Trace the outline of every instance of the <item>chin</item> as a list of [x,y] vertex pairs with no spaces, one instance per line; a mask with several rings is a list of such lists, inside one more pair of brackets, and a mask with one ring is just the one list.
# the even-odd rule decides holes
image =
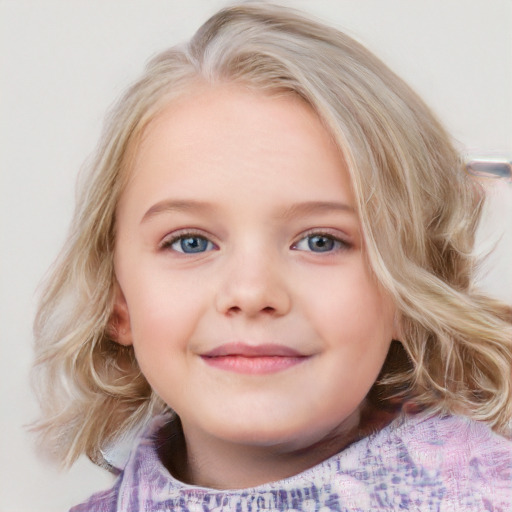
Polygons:
[[258,448],[271,447],[278,448],[283,451],[297,451],[330,441],[335,438],[343,437],[357,427],[357,422],[348,419],[344,421],[335,421],[318,424],[314,423],[310,417],[308,421],[300,422],[295,421],[279,422],[274,418],[270,418],[266,421],[256,420],[253,416],[252,421],[229,422],[226,429],[226,423],[219,424],[216,430],[216,436],[230,443]]

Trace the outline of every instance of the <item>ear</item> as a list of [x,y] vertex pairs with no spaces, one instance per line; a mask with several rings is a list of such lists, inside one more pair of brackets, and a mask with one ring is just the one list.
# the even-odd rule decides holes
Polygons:
[[133,344],[130,319],[128,307],[123,293],[119,285],[116,280],[114,287],[114,303],[113,310],[107,328],[107,332],[111,339],[124,346],[130,346]]
[[398,312],[395,312],[394,316],[393,325],[393,335],[392,339],[397,340],[401,340],[403,337],[402,321],[401,316]]

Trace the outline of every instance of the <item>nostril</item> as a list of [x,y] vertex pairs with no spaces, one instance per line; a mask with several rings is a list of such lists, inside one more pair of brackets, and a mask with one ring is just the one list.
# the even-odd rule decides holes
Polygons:
[[[236,315],[240,314],[243,310],[241,307],[237,306],[231,306],[227,311],[228,314],[232,315]],[[275,308],[271,306],[267,306],[259,310],[261,313],[272,314],[276,312]]]
[[219,313],[233,317],[244,315],[251,317],[262,315],[269,318],[271,316],[280,316],[288,312],[290,305],[290,298],[284,286],[279,283],[261,281],[256,283],[252,282],[231,281],[216,294],[215,301],[215,308]]

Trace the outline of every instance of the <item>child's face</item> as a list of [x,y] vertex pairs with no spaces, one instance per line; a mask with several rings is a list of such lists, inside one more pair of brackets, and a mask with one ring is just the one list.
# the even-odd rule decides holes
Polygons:
[[378,375],[393,335],[394,306],[373,279],[365,258],[363,241],[349,178],[343,160],[314,112],[297,98],[264,96],[231,86],[203,89],[171,103],[148,127],[133,160],[133,174],[119,204],[115,266],[120,289],[116,307],[119,324],[119,343],[133,344],[140,367],[154,390],[180,415],[188,443],[201,436],[248,445],[277,445],[292,449],[309,446],[354,422],[360,405]]

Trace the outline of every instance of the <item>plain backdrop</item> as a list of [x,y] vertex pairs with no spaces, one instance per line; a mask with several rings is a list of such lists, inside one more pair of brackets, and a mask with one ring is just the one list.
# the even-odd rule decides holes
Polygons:
[[[0,226],[1,232],[0,317],[0,512],[29,512],[64,511],[93,492],[112,484],[110,475],[83,459],[68,472],[61,472],[35,456],[32,439],[24,426],[37,416],[37,407],[29,386],[28,375],[32,357],[31,327],[36,301],[38,284],[63,243],[74,202],[74,186],[77,172],[96,144],[105,111],[141,70],[150,56],[175,43],[186,39],[225,2],[217,0],[44,0],[0,0]],[[344,30],[365,44],[417,89],[444,122],[461,148],[477,154],[492,151],[510,157],[512,150],[512,0],[299,0],[286,2]],[[482,284],[493,293],[512,302],[512,183],[488,180],[491,200],[479,237],[478,250],[489,250],[495,240],[501,239],[486,268]]]

